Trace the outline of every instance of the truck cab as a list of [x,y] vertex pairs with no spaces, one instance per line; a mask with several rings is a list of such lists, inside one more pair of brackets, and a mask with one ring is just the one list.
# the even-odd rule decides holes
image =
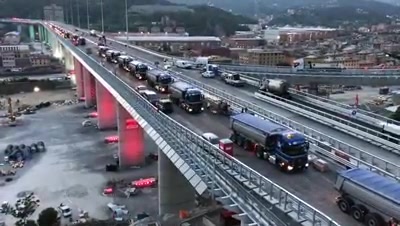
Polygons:
[[116,50],[107,50],[106,53],[106,57],[107,61],[113,63],[117,63],[117,60],[118,56],[122,55],[121,54],[121,52]]
[[131,74],[137,78],[137,79],[142,80],[146,79],[147,75],[147,73],[148,69],[149,69],[147,65],[140,61],[132,60],[134,61],[129,62],[128,64],[128,68]]
[[165,99],[161,99],[157,101],[156,105],[157,109],[158,109],[164,113],[169,114],[167,113],[172,113],[173,111],[173,104],[171,100],[167,98],[163,98]]
[[259,158],[264,159],[275,165],[280,169],[287,172],[304,169],[308,167],[308,154],[309,144],[303,135],[295,131],[290,130],[278,124],[260,118],[247,113],[243,113],[231,116],[231,126],[232,132],[230,140],[247,150],[255,152],[256,156]]
[[235,74],[227,73],[223,73],[221,77],[222,80],[227,84],[232,85],[230,86],[243,87],[245,84],[245,82],[240,78],[240,74],[236,73]]
[[121,55],[117,57],[117,60],[119,68],[121,68],[125,69],[125,67],[129,62],[133,60],[133,58],[131,56],[127,55]]
[[147,100],[154,105],[156,105],[156,104],[159,100],[158,96],[156,95],[158,94],[153,91],[149,90],[145,90],[141,92],[141,93],[146,100]]
[[168,91],[168,87],[173,81],[173,80],[172,76],[168,73],[167,72],[155,69],[149,71],[147,77],[147,81],[150,86],[155,88],[157,90],[162,93],[164,93]]
[[98,54],[99,56],[104,58],[106,57],[106,53],[109,49],[109,47],[105,46],[99,46],[98,50]]

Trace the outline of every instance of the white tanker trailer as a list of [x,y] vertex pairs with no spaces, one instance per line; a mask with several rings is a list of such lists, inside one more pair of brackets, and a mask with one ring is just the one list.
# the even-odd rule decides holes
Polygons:
[[271,79],[263,78],[260,82],[259,86],[259,90],[261,93],[264,92],[268,92],[278,96],[285,97],[290,97],[290,95],[288,91],[290,87],[290,85],[286,80],[276,79]]

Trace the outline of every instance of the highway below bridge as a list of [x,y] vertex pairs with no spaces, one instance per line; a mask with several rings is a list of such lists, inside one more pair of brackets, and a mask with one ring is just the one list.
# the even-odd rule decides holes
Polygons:
[[269,78],[272,79],[284,79],[294,84],[311,84],[311,83],[332,85],[336,84],[347,85],[380,86],[400,85],[400,70],[346,70],[342,72],[331,72],[327,73],[317,72],[295,72],[290,68],[285,69],[281,68],[274,68],[261,66],[243,65],[231,65],[225,64],[220,66],[220,68],[227,71],[239,73],[255,79]]
[[[351,225],[357,225],[356,222],[340,212],[335,205],[334,199],[337,194],[333,189],[334,173],[321,174],[314,171],[310,170],[302,174],[287,175],[280,172],[266,162],[258,159],[250,153],[237,149],[237,155],[238,159],[261,174],[269,178],[282,186],[290,192],[304,200],[330,216],[344,226]],[[399,157],[366,142],[355,138],[333,129],[313,121],[289,112],[281,108],[254,99],[253,95],[254,91],[250,88],[243,89],[233,88],[228,86],[217,80],[201,78],[200,74],[194,71],[190,71],[174,69],[178,73],[177,77],[184,77],[194,79],[211,86],[233,97],[238,97],[243,100],[256,105],[263,109],[267,109],[282,116],[313,128],[336,139],[343,141],[372,154],[377,155],[389,162],[389,160],[398,162]],[[206,113],[197,116],[189,115],[184,112],[178,110],[171,116],[177,121],[196,133],[209,132],[213,132],[221,137],[225,137],[229,135],[228,120],[227,118]],[[127,48],[124,44],[120,44],[113,42],[112,47],[124,51],[133,56],[145,59],[149,62],[162,61],[162,58],[153,56],[133,48]],[[118,71],[117,74],[121,79],[131,86],[142,84],[122,71]],[[115,70],[113,65],[107,65],[110,74]],[[95,61],[101,60],[93,56]],[[76,28],[70,27],[71,31]],[[327,140],[330,142],[338,142],[334,141]]]
[[[348,216],[340,212],[336,206],[334,200],[337,194],[333,187],[335,176],[334,170],[341,168],[332,165],[333,169],[332,173],[321,174],[311,169],[303,174],[287,175],[276,170],[273,166],[262,160],[256,158],[253,154],[236,147],[237,153],[235,157],[253,169],[284,187],[289,191],[333,218],[342,225],[356,225],[356,223]],[[385,151],[378,147],[367,142],[336,130],[331,127],[327,126],[301,116],[296,115],[276,106],[257,100],[253,97],[255,89],[251,87],[241,88],[231,87],[216,79],[208,79],[201,77],[198,71],[187,70],[174,68],[174,71],[196,79],[206,84],[250,102],[303,124],[339,140],[344,141],[369,153],[379,156],[388,161],[400,160],[400,156]],[[228,137],[230,133],[229,124],[229,119],[223,116],[206,113],[199,115],[191,115],[178,108],[172,117],[193,131],[199,134],[206,132],[212,132],[216,134],[220,137]],[[162,59],[135,49],[127,48],[122,44],[112,42],[111,48],[125,52],[129,55],[142,59],[146,59],[150,63],[161,62]],[[133,87],[140,85],[146,85],[146,83],[140,82],[122,70],[118,70],[117,75]],[[115,65],[108,65],[109,70],[115,70]],[[94,57],[99,61],[102,59]]]

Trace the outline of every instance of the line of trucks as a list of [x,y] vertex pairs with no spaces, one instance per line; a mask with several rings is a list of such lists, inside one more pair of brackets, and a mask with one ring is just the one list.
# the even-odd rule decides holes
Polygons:
[[[255,152],[259,158],[267,160],[271,163],[276,165],[281,170],[290,172],[291,171],[306,169],[308,166],[308,151],[309,145],[304,135],[288,129],[271,121],[265,120],[246,112],[235,114],[227,103],[213,97],[204,95],[201,90],[187,83],[174,78],[169,72],[156,68],[151,68],[144,63],[133,58],[120,51],[113,50],[106,46],[100,45],[98,51],[99,56],[106,58],[108,62],[116,64],[121,68],[131,73],[131,75],[142,80],[146,79],[149,86],[161,93],[169,93],[169,98],[171,102],[179,106],[186,111],[190,113],[195,113],[202,112],[205,107],[220,114],[230,116],[230,127],[232,131],[231,140],[246,150]],[[144,86],[142,91],[138,90],[142,95],[147,96],[149,101],[154,103],[156,93],[146,91]]]
[[[356,220],[368,226],[400,226],[398,219],[400,219],[400,184],[390,178],[384,177],[372,171],[357,168],[338,172],[334,188],[341,194],[336,199],[336,203],[341,211],[352,216]],[[308,157],[309,143],[304,135],[275,123],[246,112],[230,115],[231,140],[246,150],[255,152],[257,157],[267,160],[281,170],[287,172],[306,169],[308,165]],[[131,57],[124,55],[117,51],[110,52],[104,47],[99,47],[99,55],[104,56],[111,55],[110,62],[116,62],[121,67],[135,75],[148,80],[149,85],[156,88],[159,92],[170,92],[174,102],[186,102],[193,110],[203,105],[204,96],[200,90],[180,81],[175,82],[173,77],[163,70],[151,69],[139,61],[129,64],[135,60]],[[260,91],[263,86],[266,91],[283,94],[288,90],[289,85],[282,80],[269,80],[260,85]],[[139,71],[138,68],[147,68]]]

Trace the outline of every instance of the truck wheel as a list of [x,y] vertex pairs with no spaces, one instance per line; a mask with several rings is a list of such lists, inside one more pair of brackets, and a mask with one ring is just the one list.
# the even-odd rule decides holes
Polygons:
[[383,220],[381,216],[375,213],[370,213],[366,215],[366,218],[365,225],[370,226],[383,226],[385,225]]
[[356,205],[351,208],[351,214],[354,219],[360,222],[362,222],[364,219],[365,208],[361,207],[363,206]]
[[341,211],[345,213],[349,213],[350,209],[350,204],[348,200],[346,199],[342,199],[338,201],[338,206]]

